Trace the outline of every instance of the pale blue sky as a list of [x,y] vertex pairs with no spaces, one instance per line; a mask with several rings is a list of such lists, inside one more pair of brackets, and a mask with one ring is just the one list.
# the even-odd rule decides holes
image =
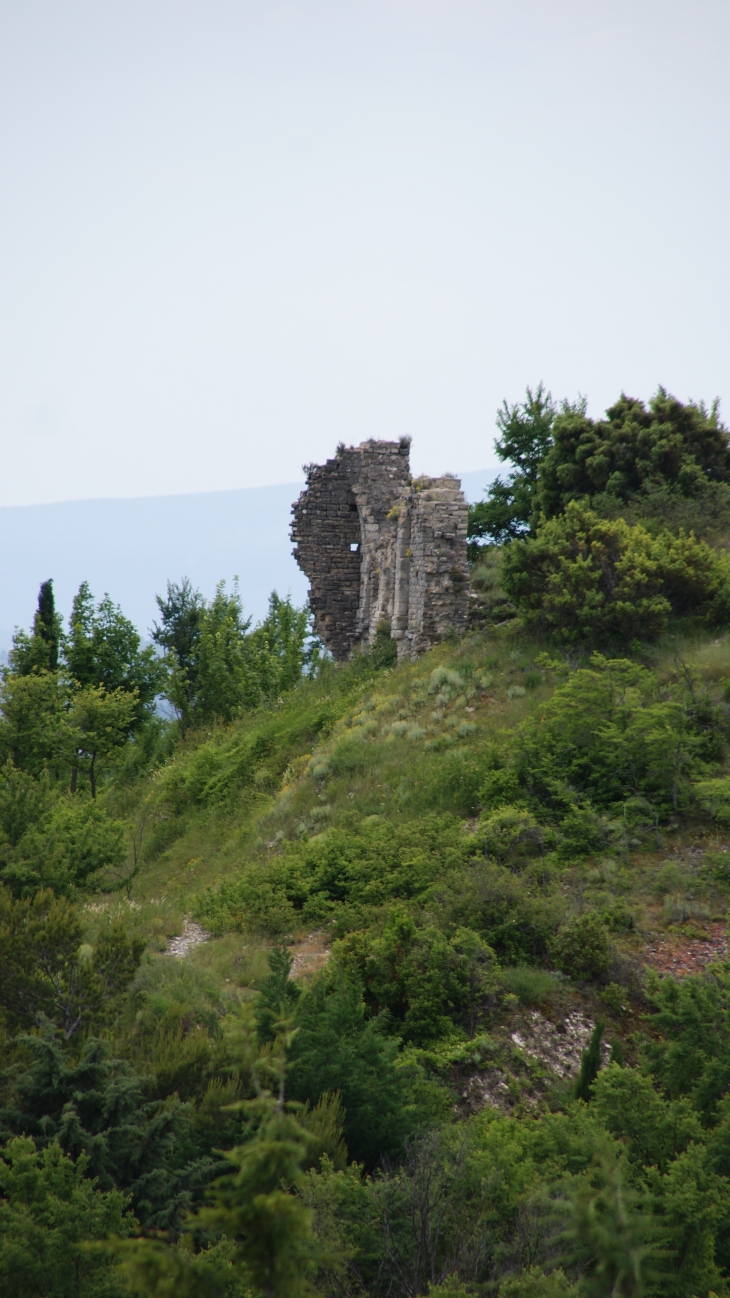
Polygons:
[[416,472],[489,468],[496,406],[542,378],[557,396],[585,393],[597,414],[623,389],[645,398],[661,382],[682,398],[730,398],[728,302],[728,140],[730,4],[718,0],[226,0],[4,0],[0,4],[0,505],[218,490],[297,481],[304,462],[324,459],[338,442],[411,434]]

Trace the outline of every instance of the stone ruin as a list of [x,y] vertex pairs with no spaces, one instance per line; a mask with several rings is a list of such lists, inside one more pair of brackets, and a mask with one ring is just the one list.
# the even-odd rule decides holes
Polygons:
[[343,660],[372,644],[379,626],[385,622],[397,644],[398,658],[414,657],[450,632],[463,633],[468,619],[469,576],[466,553],[467,505],[458,479],[453,476],[411,478],[409,467],[410,438],[397,442],[369,440],[356,447],[341,447],[324,465],[307,466],[307,487],[293,506],[292,536],[295,560],[310,580],[310,603],[317,633],[336,659]]

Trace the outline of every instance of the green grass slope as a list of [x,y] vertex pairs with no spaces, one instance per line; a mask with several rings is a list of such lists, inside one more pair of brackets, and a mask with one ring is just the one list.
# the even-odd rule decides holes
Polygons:
[[[671,790],[633,773],[635,785],[566,806],[561,794],[518,788],[505,763],[582,670],[591,672],[590,660],[559,665],[512,624],[439,646],[418,660],[376,671],[365,662],[325,669],[318,680],[304,682],[272,708],[190,737],[148,775],[113,791],[108,809],[126,819],[138,864],[125,893],[99,893],[87,901],[90,942],[106,917],[121,913],[148,945],[130,1000],[138,1017],[120,1032],[148,1064],[192,1037],[210,1034],[231,1005],[251,996],[268,973],[267,952],[280,943],[291,947],[300,984],[333,962],[361,980],[372,1011],[388,1011],[391,1027],[453,1101],[473,1107],[495,1098],[494,1077],[502,1078],[509,1104],[532,1104],[565,1073],[575,1074],[587,1031],[599,1015],[608,1020],[607,1036],[629,1041],[645,1009],[644,961],[710,940],[726,915],[730,868],[722,825],[724,750],[719,740],[708,754],[688,739],[680,756],[681,806],[671,807]],[[689,722],[669,713],[701,706],[715,717],[698,730],[724,726],[730,667],[726,636],[660,646],[642,668],[652,698],[635,690],[631,707],[660,727],[657,745],[663,750]],[[467,958],[454,935],[461,931],[496,954],[495,970],[471,999],[456,983],[445,994],[426,986],[426,965],[441,971]],[[576,1041],[564,1067],[550,1058],[554,1042],[534,1043],[534,1054],[513,1050],[511,1036],[534,1009],[553,1024],[577,1014]],[[180,960],[163,953],[189,920],[201,925],[209,937]],[[579,945],[591,938],[590,921],[599,924],[595,961],[584,966],[569,948],[570,927],[587,919],[588,929],[575,935]],[[388,966],[399,985],[398,995],[380,987],[376,969]],[[400,940],[415,954],[405,972],[392,952]],[[715,780],[715,798],[697,795]],[[547,763],[563,760],[547,746]],[[636,766],[636,744],[627,759]]]

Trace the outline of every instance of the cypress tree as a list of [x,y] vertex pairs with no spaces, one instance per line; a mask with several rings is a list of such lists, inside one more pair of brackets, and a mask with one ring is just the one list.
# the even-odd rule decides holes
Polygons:
[[596,1023],[588,1046],[582,1055],[580,1071],[574,1088],[574,1098],[589,1102],[592,1094],[593,1085],[600,1069],[602,1060],[602,1039],[605,1027],[605,1020],[599,1019]]
[[52,578],[41,584],[38,597],[38,609],[37,613],[35,631],[48,644],[48,667],[54,672],[58,666],[59,630],[55,609],[55,604]]

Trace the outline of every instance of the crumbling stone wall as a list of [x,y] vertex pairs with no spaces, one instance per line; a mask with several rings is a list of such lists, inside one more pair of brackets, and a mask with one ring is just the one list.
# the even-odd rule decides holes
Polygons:
[[466,554],[467,506],[456,477],[411,479],[409,468],[410,440],[395,442],[369,440],[356,447],[340,447],[336,456],[321,466],[311,466],[307,475],[307,487],[293,507],[292,538],[296,543],[293,555],[310,580],[310,601],[318,633],[337,660],[372,643],[379,623],[389,621],[399,657],[416,655],[452,629],[462,633],[466,626],[469,582]]

